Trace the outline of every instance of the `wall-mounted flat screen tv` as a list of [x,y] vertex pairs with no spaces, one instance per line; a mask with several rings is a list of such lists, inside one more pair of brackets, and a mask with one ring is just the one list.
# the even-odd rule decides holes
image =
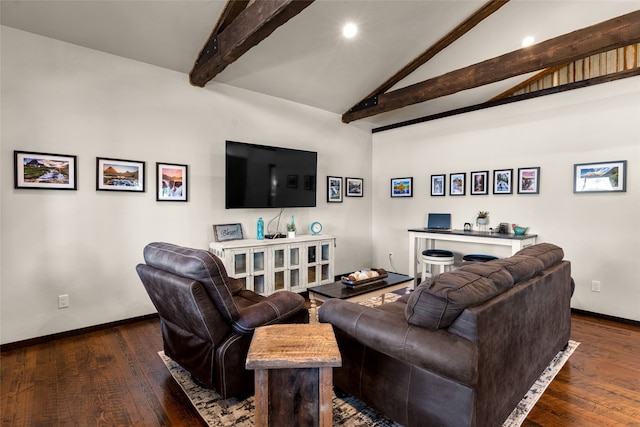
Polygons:
[[225,205],[227,209],[246,208],[271,208],[316,207],[316,199],[317,152],[253,144],[231,141],[226,141],[225,182]]

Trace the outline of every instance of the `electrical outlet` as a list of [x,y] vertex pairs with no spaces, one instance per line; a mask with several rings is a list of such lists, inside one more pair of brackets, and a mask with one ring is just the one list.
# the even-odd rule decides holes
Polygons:
[[601,290],[601,283],[600,281],[592,280],[592,284],[591,288],[592,292],[600,292]]
[[63,294],[65,295],[59,295],[58,298],[58,309],[67,308],[70,306],[69,295],[67,294]]

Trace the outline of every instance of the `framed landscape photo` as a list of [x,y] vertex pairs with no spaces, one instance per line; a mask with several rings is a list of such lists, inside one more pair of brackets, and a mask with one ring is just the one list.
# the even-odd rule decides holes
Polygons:
[[407,177],[403,178],[391,178],[391,197],[412,197],[413,193],[413,177]]
[[345,195],[348,197],[363,197],[363,179],[359,178],[351,178],[347,177],[345,180],[346,191]]
[[220,242],[234,240],[243,240],[243,235],[242,228],[241,224],[237,223],[238,224],[227,224],[213,225],[214,237],[216,242]]
[[45,153],[18,151],[14,151],[14,189],[44,189],[67,190],[77,190],[77,157],[73,155],[66,155]]
[[574,164],[574,193],[612,192],[626,192],[626,170],[627,160],[623,161],[618,161],[578,164]]
[[512,194],[513,192],[512,182],[513,178],[513,169],[502,169],[498,170],[493,170],[493,194]]
[[431,196],[445,196],[446,180],[446,174],[440,174],[438,175],[431,175]]
[[327,179],[327,202],[338,203],[343,201],[342,196],[342,177],[328,176]]
[[533,167],[529,168],[518,168],[518,194],[539,194],[540,174],[540,167]]
[[139,161],[102,158],[97,158],[96,174],[97,172],[96,185],[96,190],[118,191],[141,192],[145,192],[145,162]]
[[454,174],[450,174],[450,185],[449,194],[452,196],[461,196],[465,195],[465,187],[466,173],[456,173]]
[[156,174],[157,178],[156,187],[156,201],[175,201],[184,202],[188,201],[188,166],[182,164],[156,163]]
[[488,193],[489,180],[488,175],[488,171],[479,171],[475,172],[471,172],[470,175],[471,184],[470,189],[470,195],[487,195]]

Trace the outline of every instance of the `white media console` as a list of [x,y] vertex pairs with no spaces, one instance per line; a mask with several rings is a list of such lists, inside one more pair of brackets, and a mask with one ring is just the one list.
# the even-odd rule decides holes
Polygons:
[[309,287],[334,282],[334,250],[336,241],[335,237],[326,235],[299,235],[293,238],[267,239],[263,240],[249,239],[210,243],[209,251],[219,257],[224,263],[229,276],[241,280],[245,283],[245,288],[263,295],[268,295],[276,291],[287,290],[298,292],[304,291]]

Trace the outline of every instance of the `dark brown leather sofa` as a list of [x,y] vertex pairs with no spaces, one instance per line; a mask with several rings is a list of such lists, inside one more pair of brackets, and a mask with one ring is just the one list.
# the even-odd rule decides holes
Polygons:
[[165,354],[189,371],[196,381],[205,386],[216,390],[224,399],[249,395],[254,391],[254,372],[245,369],[245,360],[254,329],[260,326],[278,323],[308,323],[308,311],[303,297],[295,293],[283,291],[265,297],[245,289],[240,281],[229,277],[221,260],[207,251],[182,247],[167,243],[151,243],[144,248],[144,264],[139,264],[136,268],[144,286],[159,314]]
[[334,368],[334,385],[345,392],[353,395],[404,426],[466,426],[489,427],[501,425],[557,353],[568,343],[571,325],[570,316],[571,280],[570,262],[563,261],[564,253],[560,247],[544,243],[525,248],[513,257],[462,267],[454,271],[435,276],[398,301],[371,308],[341,300],[329,300],[319,308],[319,319],[334,326],[343,361],[342,368]]

